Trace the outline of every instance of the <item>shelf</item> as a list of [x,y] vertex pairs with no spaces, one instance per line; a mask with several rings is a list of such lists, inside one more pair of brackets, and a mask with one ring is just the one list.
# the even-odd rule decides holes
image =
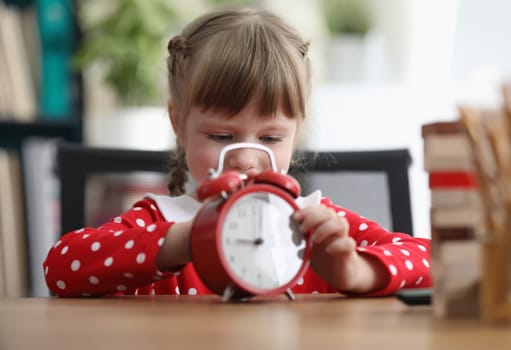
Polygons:
[[77,119],[72,119],[70,120],[60,121],[40,120],[33,122],[19,122],[11,120],[0,120],[0,147],[6,148],[19,149],[25,138],[38,136],[52,138],[54,137],[61,138],[69,142],[81,142],[81,122]]

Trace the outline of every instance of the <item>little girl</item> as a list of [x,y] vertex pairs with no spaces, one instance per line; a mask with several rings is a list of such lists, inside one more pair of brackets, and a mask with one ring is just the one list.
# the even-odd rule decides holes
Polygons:
[[[195,215],[201,206],[194,193],[184,194],[188,173],[197,186],[208,179],[208,169],[216,168],[219,152],[230,143],[247,142],[265,145],[273,151],[278,169],[288,169],[306,113],[310,87],[310,70],[307,44],[296,32],[275,15],[265,11],[249,9],[229,9],[204,15],[190,24],[168,43],[168,81],[170,89],[168,108],[171,123],[177,137],[176,164],[169,181],[170,196],[149,194],[133,205],[131,209],[97,228],[82,228],[66,234],[51,248],[43,265],[48,287],[56,295],[65,297],[122,294],[197,294],[210,293],[195,272],[189,249],[190,228]],[[295,293],[334,292],[366,296],[389,295],[404,287],[427,287],[431,285],[429,240],[411,237],[403,233],[390,233],[374,222],[331,202],[329,198],[311,195],[307,200],[308,204],[293,215],[303,232],[311,232],[312,247],[311,267],[293,289]],[[270,167],[267,155],[255,149],[238,149],[226,154],[224,169],[251,175],[266,170]]]

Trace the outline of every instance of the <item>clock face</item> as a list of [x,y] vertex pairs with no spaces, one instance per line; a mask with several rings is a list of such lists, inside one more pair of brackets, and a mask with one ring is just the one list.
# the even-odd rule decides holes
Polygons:
[[306,244],[305,238],[299,230],[297,223],[292,220],[291,216],[295,210],[288,202],[279,196],[266,192],[251,192],[239,198],[231,207],[225,218],[222,230],[222,248],[225,262],[229,265],[232,273],[249,287],[262,290],[269,290],[277,288],[291,282],[300,270],[303,263]]

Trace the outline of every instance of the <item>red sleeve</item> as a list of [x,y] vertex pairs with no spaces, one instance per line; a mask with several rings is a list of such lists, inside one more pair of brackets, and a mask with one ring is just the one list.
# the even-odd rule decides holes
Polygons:
[[130,210],[97,228],[83,228],[67,233],[50,249],[46,259],[43,264],[44,273],[48,287],[54,294],[65,297],[113,294],[119,292],[128,293],[133,292],[137,287],[149,284],[172,274],[159,272],[156,265],[156,257],[171,224],[165,221],[153,201],[146,199],[136,203]]
[[341,216],[344,216],[348,221],[350,226],[350,230],[349,234],[355,239],[357,246],[357,251],[361,254],[365,254],[370,255],[378,259],[386,268],[389,278],[389,283],[383,289],[366,294],[365,296],[380,296],[393,294],[402,288],[423,288],[430,287],[432,283],[430,268],[430,240],[423,238],[415,238],[407,234],[403,233],[390,232],[383,228],[373,221],[341,207],[333,204],[328,198],[322,198],[322,204],[332,208]]

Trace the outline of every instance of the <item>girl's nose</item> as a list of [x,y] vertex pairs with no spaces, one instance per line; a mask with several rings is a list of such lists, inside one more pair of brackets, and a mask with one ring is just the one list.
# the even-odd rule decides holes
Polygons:
[[260,157],[258,155],[259,150],[249,149],[238,149],[230,152],[226,155],[225,166],[226,168],[242,172],[248,172],[246,171],[257,169]]

